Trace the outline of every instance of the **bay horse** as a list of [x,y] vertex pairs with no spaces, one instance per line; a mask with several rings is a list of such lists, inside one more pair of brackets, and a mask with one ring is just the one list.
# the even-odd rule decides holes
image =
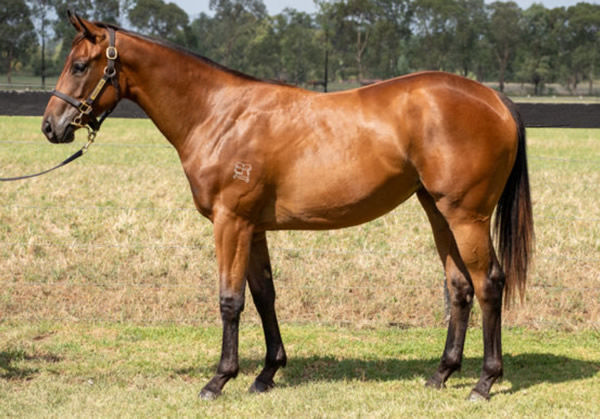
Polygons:
[[[432,226],[435,243],[444,269],[451,302],[447,339],[440,363],[426,385],[441,389],[449,376],[461,366],[466,331],[474,295],[482,308],[484,354],[481,376],[470,394],[470,399],[489,399],[491,386],[503,372],[501,340],[501,312],[503,303],[512,300],[517,290],[523,295],[533,247],[533,223],[527,165],[524,126],[512,101],[477,82],[442,72],[416,73],[350,91],[324,94],[257,79],[229,69],[180,48],[104,23],[91,22],[71,13],[68,18],[78,32],[43,117],[42,131],[52,143],[71,142],[77,128],[85,127],[95,132],[104,118],[122,97],[137,102],[177,151],[198,211],[213,223],[219,276],[219,299],[222,322],[222,350],[216,373],[199,394],[204,400],[219,397],[226,382],[238,374],[238,329],[247,283],[263,325],[266,347],[265,365],[249,390],[261,393],[274,387],[273,376],[287,361],[274,306],[275,294],[265,231],[287,229],[334,229],[361,224],[384,214],[416,194]],[[494,250],[491,229],[498,240],[499,259]]]

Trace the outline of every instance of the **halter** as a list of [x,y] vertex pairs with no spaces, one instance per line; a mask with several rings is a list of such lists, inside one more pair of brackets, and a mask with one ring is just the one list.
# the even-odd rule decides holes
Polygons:
[[[120,93],[116,67],[116,61],[118,58],[118,54],[115,44],[115,30],[108,26],[109,40],[109,45],[106,50],[106,56],[108,60],[103,76],[85,101],[81,101],[54,89],[51,94],[63,100],[72,106],[78,109],[80,113],[74,118],[70,125],[80,128],[86,128],[88,131],[88,142],[79,150],[59,164],[49,169],[38,173],[16,177],[0,178],[0,182],[23,180],[43,175],[64,166],[82,156],[88,150],[89,146],[93,143],[102,123],[112,112],[119,101]],[[109,80],[117,91],[117,99],[114,106],[101,114],[99,118],[92,114],[94,104],[97,98],[101,95]],[[83,123],[83,117],[87,117],[87,123]]]
[[[116,61],[118,58],[118,52],[115,46],[115,39],[116,37],[114,28],[107,27],[109,38],[109,44],[105,53],[108,60],[103,76],[98,82],[96,86],[84,102],[56,90],[52,90],[51,94],[58,97],[77,109],[80,113],[74,119],[70,124],[78,128],[86,128],[88,131],[88,139],[90,143],[94,141],[96,134],[99,130],[101,125],[114,109],[119,101],[120,90],[118,80],[116,66]],[[104,90],[109,80],[114,87],[117,93],[117,99],[114,106],[101,114],[99,118],[92,114],[94,103]],[[87,123],[83,123],[84,117],[87,117]]]

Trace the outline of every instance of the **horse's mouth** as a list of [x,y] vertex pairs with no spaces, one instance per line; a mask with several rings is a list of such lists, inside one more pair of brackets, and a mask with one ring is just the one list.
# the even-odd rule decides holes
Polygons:
[[77,128],[73,125],[69,124],[65,130],[61,143],[69,143],[74,141],[75,137],[75,132]]
[[73,125],[69,124],[65,129],[62,136],[60,137],[53,135],[49,138],[50,142],[55,143],[53,144],[69,143],[73,142],[75,138],[75,132],[77,128]]

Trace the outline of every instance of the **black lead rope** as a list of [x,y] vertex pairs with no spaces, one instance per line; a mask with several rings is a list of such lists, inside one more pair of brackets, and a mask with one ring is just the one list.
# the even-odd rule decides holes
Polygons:
[[20,176],[16,177],[0,178],[0,181],[5,182],[22,180],[37,177],[46,174],[64,166],[84,155],[85,153],[93,142],[94,141],[93,136],[90,135],[87,143],[79,150],[59,164],[51,168],[38,173]]

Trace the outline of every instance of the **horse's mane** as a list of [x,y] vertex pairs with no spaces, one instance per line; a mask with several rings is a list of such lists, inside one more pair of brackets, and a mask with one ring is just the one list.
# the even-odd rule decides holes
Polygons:
[[[116,31],[135,37],[139,38],[151,43],[170,49],[199,60],[212,67],[225,72],[250,81],[255,81],[292,87],[296,87],[277,80],[263,79],[249,75],[234,69],[229,68],[210,59],[172,42],[152,37],[122,28],[116,25],[102,22],[92,22],[97,26],[103,28],[110,28]],[[78,40],[79,36],[74,40],[74,44]]]

